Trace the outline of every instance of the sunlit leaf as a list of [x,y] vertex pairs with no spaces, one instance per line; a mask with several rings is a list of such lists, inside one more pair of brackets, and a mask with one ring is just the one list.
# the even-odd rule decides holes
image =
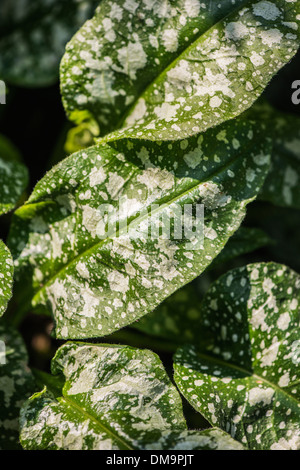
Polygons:
[[[21,415],[21,443],[25,449],[119,450],[142,449],[181,449],[224,448],[241,449],[238,444],[227,435],[218,430],[207,430],[203,432],[187,431],[182,411],[180,396],[168,377],[158,356],[149,351],[120,346],[69,343],[58,350],[52,364],[52,373],[64,380],[60,395],[55,387],[54,394],[45,387],[43,391],[34,395],[23,408]],[[50,383],[50,388],[53,383],[53,378]]]
[[[126,136],[166,140],[183,138],[206,130],[238,115],[251,106],[264,89],[274,74],[293,57],[299,46],[299,2],[287,2],[283,0],[262,1],[226,0],[218,3],[206,0],[153,2],[116,0],[113,4],[107,0],[103,0],[92,19],[84,25],[67,46],[61,68],[62,95],[67,112],[71,120],[79,121],[82,113],[99,123],[102,135],[121,127],[127,128]],[[116,136],[125,135],[121,130]]]

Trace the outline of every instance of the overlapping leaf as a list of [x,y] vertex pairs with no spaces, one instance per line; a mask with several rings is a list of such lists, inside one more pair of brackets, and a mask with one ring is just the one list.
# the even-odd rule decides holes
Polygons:
[[20,448],[19,439],[19,416],[21,405],[34,391],[34,380],[32,375],[27,366],[27,354],[25,346],[18,332],[13,328],[1,323],[0,326],[0,400],[1,404],[0,411],[0,449],[10,450]]
[[224,448],[241,449],[238,443],[221,431],[212,429],[201,432],[187,430],[182,411],[182,406],[179,394],[170,381],[158,357],[150,351],[134,349],[126,346],[119,346],[69,343],[58,350],[52,364],[52,373],[58,377],[58,384],[63,381],[61,393],[55,387],[54,394],[50,392],[54,382],[50,381],[50,391],[45,387],[43,391],[34,395],[23,408],[21,415],[21,443],[25,449],[77,449],[117,450],[140,449],[181,449]]
[[0,316],[2,316],[6,309],[9,300],[11,296],[12,287],[13,279],[13,261],[10,253],[8,249],[0,239]]
[[[200,295],[194,285],[188,285],[172,295],[167,299],[156,309],[133,324],[135,328],[148,334],[164,338],[173,342],[186,343],[197,343],[199,339],[201,310],[200,303]],[[224,248],[211,264],[208,269],[223,263],[242,254],[253,251],[271,242],[268,236],[261,230],[245,227],[240,227],[238,231],[231,237]]]
[[93,13],[100,0],[37,0],[33,1],[27,0],[1,0],[0,9],[0,78],[18,85],[27,86],[47,86],[58,80],[59,63],[64,51],[65,45],[72,36]]
[[19,162],[19,157],[17,152],[15,149],[6,138],[0,135],[0,215],[8,212],[14,208],[21,196],[28,183],[28,172],[24,165]]
[[[126,136],[166,140],[183,138],[200,132],[238,115],[252,105],[273,76],[297,51],[299,44],[299,2],[287,2],[283,0],[261,1],[228,1],[216,2],[195,0],[186,2],[182,0],[159,2],[117,0],[113,3],[103,0],[92,19],[86,23],[67,46],[61,69],[62,94],[67,112],[72,120],[77,121],[88,113],[91,120],[99,122],[102,135],[119,127],[127,127]],[[116,136],[125,134],[121,131]]]
[[202,330],[197,346],[201,346],[202,336],[209,343],[205,350],[192,346],[183,348],[175,355],[175,379],[180,389],[196,410],[200,411],[206,419],[230,433],[233,437],[253,449],[300,449],[300,431],[299,427],[300,409],[299,369],[300,353],[299,328],[300,277],[288,268],[274,263],[267,264],[261,263],[252,265],[231,271],[219,279],[210,289],[201,306],[201,322]]
[[[200,274],[223,248],[228,239],[236,230],[244,217],[246,205],[256,196],[264,180],[269,164],[268,145],[256,125],[246,122],[236,122],[208,132],[202,136],[179,142],[118,141],[109,145],[99,145],[73,155],[49,172],[38,184],[28,202],[16,212],[10,236],[10,244],[16,260],[16,275],[21,291],[33,296],[32,306],[47,305],[55,317],[57,336],[63,338],[85,338],[108,334],[130,323],[151,311],[164,299]],[[177,238],[173,225],[180,222],[180,232],[184,223],[182,215],[187,204],[196,210],[196,205],[204,205],[204,229],[200,227],[188,237]],[[152,227],[167,227],[169,222],[171,227],[170,233],[152,231]],[[114,232],[111,226],[118,216],[119,221]],[[194,216],[190,214],[189,222],[194,223]],[[122,200],[121,214],[117,214]],[[124,226],[124,216],[128,223]]]

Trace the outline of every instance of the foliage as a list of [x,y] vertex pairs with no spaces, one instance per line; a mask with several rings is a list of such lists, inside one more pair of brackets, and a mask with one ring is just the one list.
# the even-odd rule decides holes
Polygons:
[[63,386],[58,377],[56,387],[53,391],[53,382],[41,392],[34,395],[23,409],[21,417],[21,441],[24,448],[29,449],[115,449],[123,450],[134,449],[177,449],[188,446],[193,449],[212,448],[241,449],[229,436],[217,431],[201,432],[187,431],[179,394],[168,378],[158,357],[150,351],[121,346],[96,345],[80,343],[68,343],[57,352],[52,364],[52,371],[56,376],[63,375]]
[[[116,132],[116,136],[124,135],[141,138],[166,140],[184,138],[192,134],[196,134],[236,116],[251,106],[272,77],[297,51],[299,37],[291,23],[299,20],[300,6],[295,3],[291,5],[283,0],[274,2],[237,1],[234,8],[231,1],[221,2],[221,8],[209,1],[203,3],[193,2],[183,10],[182,0],[157,4],[146,10],[142,3],[117,1],[118,8],[112,11],[109,2],[101,2],[92,20],[86,23],[68,45],[61,66],[62,90],[65,107],[72,120],[86,110],[99,123],[101,132],[106,133],[118,127],[125,127],[126,131]],[[141,21],[130,22],[133,12]],[[96,37],[98,48],[93,46]]]

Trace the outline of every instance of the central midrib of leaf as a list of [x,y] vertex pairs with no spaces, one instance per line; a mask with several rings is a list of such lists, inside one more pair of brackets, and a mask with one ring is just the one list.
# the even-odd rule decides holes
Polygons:
[[[115,440],[119,441],[122,445],[128,448],[128,450],[135,450],[130,445],[119,436],[114,434],[114,432],[109,428],[108,428],[100,421],[94,416],[81,407],[73,400],[69,397],[59,395],[61,394],[63,388],[63,384],[59,385],[60,380],[64,378],[57,376],[53,376],[47,373],[34,369],[34,374],[37,381],[46,386],[49,391],[54,395],[57,402],[61,403],[64,401],[73,408],[79,413],[85,416],[90,420],[96,423],[103,431],[112,436]],[[55,384],[55,380],[57,380],[58,384]],[[112,345],[116,348],[117,346]]]
[[64,401],[78,412],[87,418],[95,423],[107,434],[111,436],[115,440],[119,442],[125,447],[129,450],[136,450],[131,446],[124,440],[119,436],[113,432],[110,428],[106,427],[101,421],[81,407],[73,400],[69,397],[64,396],[57,398],[58,402],[62,403]]
[[[198,182],[187,190],[173,198],[163,204],[157,209],[150,214],[154,214],[162,210],[191,192],[192,191],[203,184],[222,172],[233,163],[240,158],[242,154],[238,153],[225,164],[209,175],[206,175],[206,178]],[[44,285],[37,290],[32,300],[39,296],[40,292],[47,288],[47,286],[51,284],[53,280],[60,276],[61,273],[67,269],[73,264],[77,262],[80,258],[86,256],[90,252],[106,243],[111,237],[108,237],[103,240],[97,242],[82,252],[77,255],[66,264],[63,266],[48,279]],[[138,224],[145,219],[147,215],[141,216],[139,218],[138,213],[130,219],[129,218],[129,223],[135,222],[135,225]],[[116,238],[122,235],[122,231],[118,230],[116,233]],[[98,260],[99,263],[107,266],[102,260]],[[243,149],[243,152],[247,149]],[[33,205],[37,203],[33,203]]]
[[188,43],[187,47],[182,49],[178,57],[174,59],[168,64],[165,67],[157,76],[153,78],[151,82],[146,85],[141,91],[139,96],[135,100],[131,106],[125,111],[123,115],[118,122],[116,126],[115,130],[122,129],[123,125],[127,118],[133,111],[139,99],[141,99],[160,77],[173,67],[177,62],[181,60],[182,55],[186,53],[188,50],[193,48],[195,44],[201,37],[205,35],[211,30],[219,25],[236,12],[245,7],[248,3],[252,4],[254,0],[245,0],[243,3],[235,8],[215,23],[209,27],[204,31],[198,33],[192,41],[193,42]]
[[259,380],[277,390],[281,393],[285,394],[288,398],[296,402],[297,406],[300,403],[297,398],[291,395],[285,390],[281,388],[277,385],[258,375],[253,372],[252,370],[250,371],[242,367],[232,363],[230,363],[218,358],[201,352],[197,352],[197,357],[201,358],[205,360],[227,368],[241,372],[247,376]]

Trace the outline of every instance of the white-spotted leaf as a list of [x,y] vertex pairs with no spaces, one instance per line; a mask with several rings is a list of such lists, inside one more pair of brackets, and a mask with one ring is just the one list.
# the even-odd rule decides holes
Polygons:
[[125,346],[121,346],[69,343],[59,349],[52,363],[52,373],[64,381],[60,394],[56,388],[51,394],[51,381],[49,391],[46,386],[43,391],[34,395],[23,408],[21,415],[21,443],[25,449],[114,450],[145,449],[213,449],[217,448],[240,449],[239,444],[219,430],[212,429],[201,432],[187,430],[182,411],[182,406],[179,394],[168,377],[158,356],[149,351],[135,349]]
[[293,57],[299,47],[299,3],[284,0],[258,1],[228,0],[217,2],[195,0],[187,1],[182,0],[159,2],[117,0],[113,3],[103,0],[92,19],[84,25],[67,46],[61,68],[62,93],[65,107],[70,118],[78,123],[82,118],[98,122],[102,135],[119,128],[123,129],[113,135],[159,140],[180,139],[200,132],[235,117],[250,107],[262,92],[274,74]]
[[[184,347],[175,354],[175,380],[180,390],[196,410],[200,411],[209,422],[221,428],[250,449],[291,449],[295,450],[300,448],[300,433],[299,424],[300,412],[299,365],[300,357],[299,324],[300,276],[285,266],[273,263],[259,263],[230,271],[211,286],[201,305],[201,324],[202,330],[197,345]],[[206,347],[201,347],[203,337]]]
[[[27,295],[33,307],[47,306],[53,314],[56,322],[56,336],[62,338],[86,338],[106,335],[133,322],[158,306],[164,299],[199,275],[221,251],[231,235],[237,230],[245,214],[246,205],[255,198],[263,182],[269,167],[269,146],[257,125],[242,121],[227,124],[202,136],[179,142],[158,142],[121,140],[107,145],[99,145],[74,154],[52,169],[37,185],[28,202],[15,213],[9,241],[15,259],[17,288]],[[186,236],[186,226],[199,223],[196,231]],[[204,211],[204,219],[194,213],[199,205]],[[191,208],[190,216],[183,217],[186,206]],[[174,229],[175,221],[179,227],[180,236]],[[128,224],[124,227],[124,216],[128,217]],[[116,231],[112,226],[117,218]]]

